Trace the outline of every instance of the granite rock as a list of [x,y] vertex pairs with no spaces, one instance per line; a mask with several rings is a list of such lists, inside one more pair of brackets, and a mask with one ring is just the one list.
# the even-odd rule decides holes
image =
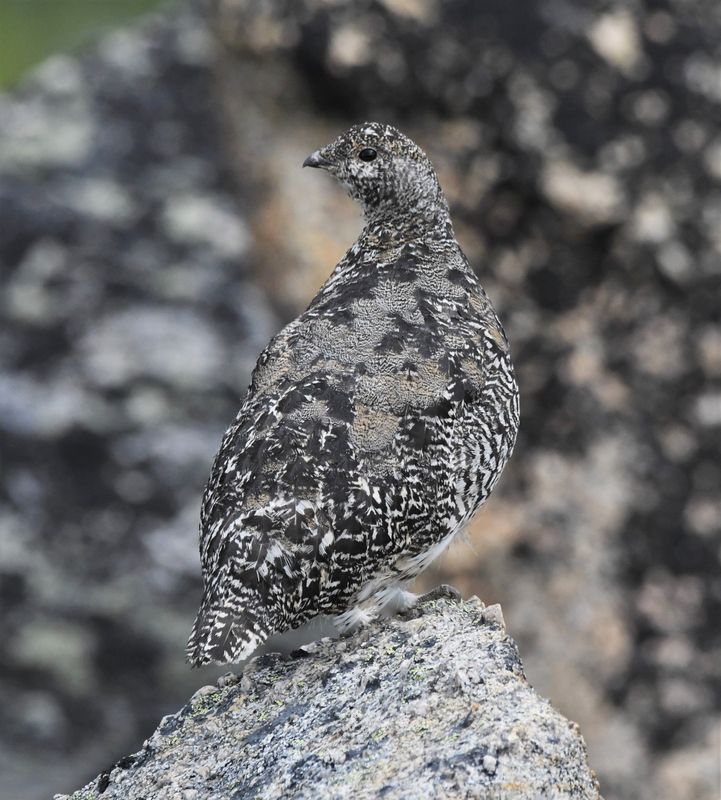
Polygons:
[[124,759],[73,795],[71,800],[124,800],[135,797],[152,797],[158,800],[229,798],[410,798],[471,798],[498,797],[590,800],[600,798],[597,780],[588,765],[585,745],[577,727],[532,690],[525,677],[517,648],[493,613],[487,615],[477,598],[464,603],[441,595],[421,603],[409,616],[388,620],[345,639],[319,641],[286,658],[267,655],[249,662],[241,675],[227,674],[214,685],[202,686],[179,713],[166,716],[140,751]]

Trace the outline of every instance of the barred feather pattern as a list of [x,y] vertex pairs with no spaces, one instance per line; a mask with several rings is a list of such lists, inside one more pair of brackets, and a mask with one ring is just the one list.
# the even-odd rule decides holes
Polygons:
[[[258,360],[247,396],[216,457],[202,503],[200,539],[205,594],[186,651],[192,664],[236,662],[248,656],[272,633],[294,628],[318,614],[336,615],[341,629],[370,620],[398,601],[398,589],[428,566],[487,499],[513,449],[519,422],[519,399],[507,338],[490,302],[455,239],[446,203],[432,168],[422,151],[393,127],[368,122],[352,128],[322,152],[331,172],[360,200],[369,222],[307,309],[273,338]],[[380,182],[352,161],[359,148],[373,146],[385,160]],[[400,605],[413,601],[402,592]]]

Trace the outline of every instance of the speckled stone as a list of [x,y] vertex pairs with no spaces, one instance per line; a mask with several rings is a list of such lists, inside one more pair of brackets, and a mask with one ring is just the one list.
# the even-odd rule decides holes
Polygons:
[[577,725],[568,721],[528,685],[515,643],[495,620],[487,620],[477,598],[465,603],[441,595],[421,603],[411,614],[385,622],[344,639],[320,642],[288,659],[267,655],[249,662],[240,681],[223,678],[217,686],[203,686],[177,714],[167,716],[141,749],[71,796],[75,800],[125,800],[137,797],[171,800],[182,797],[280,800],[292,797],[318,800],[348,798],[464,798],[511,797],[517,800],[599,799],[599,789]]

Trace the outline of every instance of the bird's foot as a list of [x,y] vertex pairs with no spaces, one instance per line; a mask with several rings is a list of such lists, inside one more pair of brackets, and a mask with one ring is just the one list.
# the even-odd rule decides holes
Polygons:
[[337,629],[341,633],[346,633],[355,631],[367,625],[375,619],[376,615],[372,612],[360,606],[354,606],[334,618],[334,623]]
[[405,589],[403,584],[396,584],[384,588],[377,592],[373,598],[377,605],[380,616],[388,617],[401,612],[406,611],[416,605],[419,599],[418,595]]

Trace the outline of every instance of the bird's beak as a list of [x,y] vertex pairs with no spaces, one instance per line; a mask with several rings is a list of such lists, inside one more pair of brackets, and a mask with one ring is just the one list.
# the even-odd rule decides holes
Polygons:
[[302,167],[310,167],[326,169],[331,166],[333,162],[331,161],[323,155],[322,156],[321,150],[316,150],[307,157],[303,163]]

